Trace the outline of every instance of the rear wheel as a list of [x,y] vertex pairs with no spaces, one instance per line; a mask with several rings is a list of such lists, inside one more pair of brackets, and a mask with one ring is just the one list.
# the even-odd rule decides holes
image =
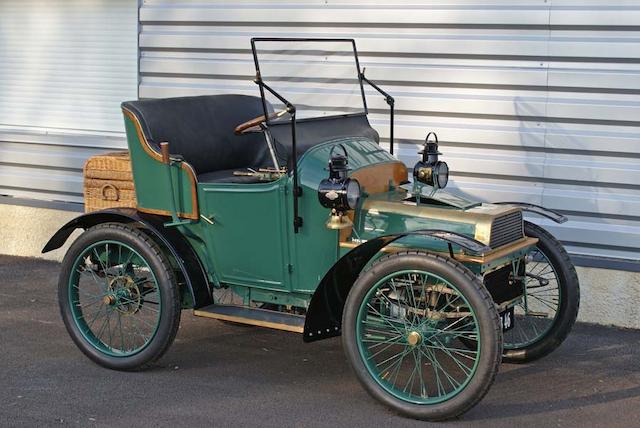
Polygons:
[[122,224],[108,223],[93,227],[85,232],[72,244],[63,261],[58,290],[59,302],[62,318],[71,337],[83,353],[102,366],[122,370],[132,370],[145,368],[165,353],[176,335],[180,319],[180,301],[177,287],[171,267],[157,244],[140,231]]
[[522,303],[516,306],[514,327],[504,333],[504,362],[521,363],[535,360],[545,356],[557,348],[566,338],[575,322],[579,306],[579,283],[576,271],[568,255],[559,241],[541,227],[525,221],[525,235],[540,240],[527,256],[526,265],[525,292]]
[[[376,399],[398,412],[411,417],[427,420],[442,420],[460,415],[478,403],[485,395],[494,379],[499,367],[502,345],[502,333],[494,303],[481,281],[464,266],[453,260],[422,252],[401,252],[381,258],[357,279],[347,299],[343,316],[343,345],[349,361],[362,385]],[[475,345],[469,350],[461,343],[461,339],[466,339]]]

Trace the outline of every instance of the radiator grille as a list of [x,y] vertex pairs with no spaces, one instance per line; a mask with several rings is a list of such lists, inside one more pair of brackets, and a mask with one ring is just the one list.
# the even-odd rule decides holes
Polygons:
[[523,217],[521,211],[515,211],[496,218],[492,223],[491,232],[490,245],[493,249],[517,240],[524,236],[523,225]]

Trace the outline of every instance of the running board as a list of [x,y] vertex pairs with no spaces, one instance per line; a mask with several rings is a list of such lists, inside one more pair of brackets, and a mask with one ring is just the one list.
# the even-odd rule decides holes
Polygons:
[[231,305],[213,305],[192,311],[195,316],[204,317],[244,324],[252,325],[274,329],[288,331],[298,333],[303,333],[305,320],[305,316],[284,313],[280,312],[262,309]]

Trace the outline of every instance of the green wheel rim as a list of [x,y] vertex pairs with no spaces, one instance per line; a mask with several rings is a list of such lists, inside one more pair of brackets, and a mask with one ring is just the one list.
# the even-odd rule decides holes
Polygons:
[[[530,346],[543,339],[552,329],[558,318],[560,312],[561,296],[560,290],[561,284],[556,270],[544,252],[537,246],[527,254],[526,265],[526,276],[524,285],[525,291],[522,302],[514,308],[515,319],[513,328],[504,333],[504,349],[509,350],[520,349]],[[548,282],[545,286],[541,280]]]
[[457,287],[441,277],[421,270],[403,270],[388,275],[381,279],[367,292],[358,310],[356,324],[356,337],[359,353],[368,372],[383,389],[396,398],[415,404],[436,404],[449,400],[465,389],[476,372],[480,358],[481,346],[478,322],[474,309]]
[[68,298],[74,322],[84,339],[94,348],[104,354],[114,357],[130,357],[144,350],[156,335],[160,322],[162,307],[161,292],[154,274],[146,260],[132,247],[121,242],[110,240],[105,240],[92,244],[83,250],[73,263],[68,285]]

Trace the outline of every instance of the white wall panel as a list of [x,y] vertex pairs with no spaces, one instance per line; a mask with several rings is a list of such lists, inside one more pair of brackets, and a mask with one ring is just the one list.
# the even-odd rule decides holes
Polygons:
[[138,82],[137,59],[138,3],[134,0],[101,1],[97,0],[5,0],[0,3],[0,195],[78,202],[82,202],[82,166],[88,157],[102,151],[126,147],[120,104],[124,99],[136,99]]
[[[640,256],[640,148],[640,3],[632,0],[527,0],[482,2],[474,0],[373,2],[368,0],[294,0],[186,1],[145,0],[140,9],[140,60],[137,64],[137,1],[11,0],[0,3],[0,194],[81,202],[81,169],[86,158],[101,151],[125,148],[119,102],[136,97],[161,97],[232,92],[258,94],[251,80],[254,71],[248,41],[253,36],[356,37],[362,63],[369,75],[396,96],[397,155],[411,167],[417,157],[415,150],[428,130],[437,130],[447,160],[455,172],[452,189],[487,200],[519,200],[542,204],[566,212],[573,220],[563,225],[547,224],[566,242],[573,253],[638,260]],[[306,84],[292,84],[289,90],[308,95],[309,102],[319,107],[339,107],[343,99],[336,90]],[[368,90],[371,121],[385,139],[389,132],[385,103],[375,92]]]
[[[137,71],[137,1],[17,0],[0,3],[0,180],[0,194],[81,202],[81,169],[85,159],[95,153],[124,147],[120,102],[138,95],[143,98],[222,93],[257,94],[248,39],[257,36],[355,37],[367,74],[396,96],[397,155],[410,166],[415,162],[418,145],[428,130],[437,130],[445,157],[454,171],[453,190],[486,200],[519,200],[546,205],[567,213],[572,221],[561,226],[544,222],[578,254],[639,259],[640,211],[640,5],[637,1],[571,0],[422,0],[390,2],[319,0],[242,0],[231,2],[207,0],[146,0],[140,4],[139,87]],[[319,107],[339,107],[342,99],[338,89],[307,83],[290,85],[290,90],[304,94]],[[368,90],[371,121],[385,139],[389,132],[385,103],[375,92]],[[282,64],[283,72],[297,64]]]

